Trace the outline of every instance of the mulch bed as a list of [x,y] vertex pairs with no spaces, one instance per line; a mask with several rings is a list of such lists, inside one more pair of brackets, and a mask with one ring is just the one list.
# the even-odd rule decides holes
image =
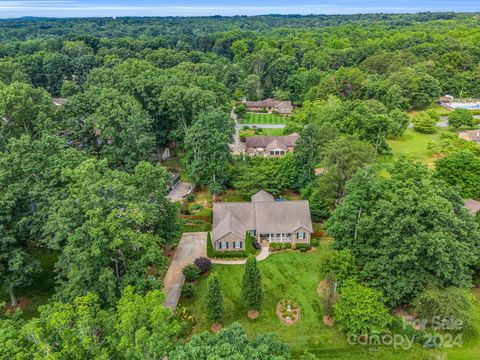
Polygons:
[[326,296],[328,287],[328,284],[326,278],[319,283],[319,284],[317,288],[317,292],[319,296],[324,297]]
[[330,327],[334,325],[334,321],[332,317],[328,315],[325,315],[323,318],[323,322],[325,325]]
[[248,318],[253,320],[258,318],[259,316],[259,312],[255,310],[249,310],[247,314]]
[[286,318],[288,317],[284,317],[281,310],[281,306],[280,301],[276,306],[276,312],[277,316],[284,324],[288,325],[292,325],[296,323],[300,318],[300,311],[301,313],[300,307],[293,309],[296,311],[296,315],[292,313],[292,317]]
[[17,305],[13,307],[10,305],[6,306],[5,308],[1,309],[1,312],[8,313],[13,313],[18,309],[24,310],[28,308],[30,306],[31,302],[31,300],[27,298],[23,297],[21,297],[17,299]]
[[222,328],[222,325],[219,323],[213,323],[211,326],[211,331],[215,333],[219,332]]

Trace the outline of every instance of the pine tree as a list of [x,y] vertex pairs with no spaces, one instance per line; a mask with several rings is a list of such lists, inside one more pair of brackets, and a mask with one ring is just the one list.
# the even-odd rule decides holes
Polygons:
[[257,266],[257,262],[254,256],[250,255],[246,263],[245,267],[245,271],[243,277],[242,296],[244,300],[247,304],[251,310],[259,310],[261,306],[263,299],[263,291],[262,287],[261,274]]
[[221,285],[219,277],[217,273],[212,273],[208,279],[207,287],[206,310],[207,316],[210,321],[215,322],[220,321],[223,316],[224,309],[223,298],[221,290]]

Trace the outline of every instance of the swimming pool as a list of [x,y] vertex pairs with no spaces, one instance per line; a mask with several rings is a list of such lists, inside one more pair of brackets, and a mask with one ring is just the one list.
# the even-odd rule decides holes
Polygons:
[[465,102],[453,102],[447,105],[450,106],[448,107],[455,109],[459,109],[476,110],[480,110],[480,102],[473,102],[469,103]]

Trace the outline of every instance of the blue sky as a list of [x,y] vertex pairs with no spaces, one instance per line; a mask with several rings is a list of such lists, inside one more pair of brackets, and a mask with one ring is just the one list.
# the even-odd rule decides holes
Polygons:
[[427,11],[480,11],[480,0],[354,0],[269,0],[265,1],[243,0],[204,0],[200,1],[184,0],[159,1],[147,0],[0,0],[0,18],[7,18],[27,16],[68,17],[115,16],[190,16],[279,14],[344,14],[382,12],[397,13],[405,13]]

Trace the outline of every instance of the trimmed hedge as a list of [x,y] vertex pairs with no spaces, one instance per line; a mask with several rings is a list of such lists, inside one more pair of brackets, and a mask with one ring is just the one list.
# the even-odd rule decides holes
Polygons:
[[295,247],[296,249],[302,251],[300,252],[305,252],[311,249],[311,245],[307,243],[299,243],[295,245]]
[[285,250],[290,249],[292,248],[292,244],[288,242],[273,242],[268,246],[270,246],[270,250],[274,252],[277,251]]

